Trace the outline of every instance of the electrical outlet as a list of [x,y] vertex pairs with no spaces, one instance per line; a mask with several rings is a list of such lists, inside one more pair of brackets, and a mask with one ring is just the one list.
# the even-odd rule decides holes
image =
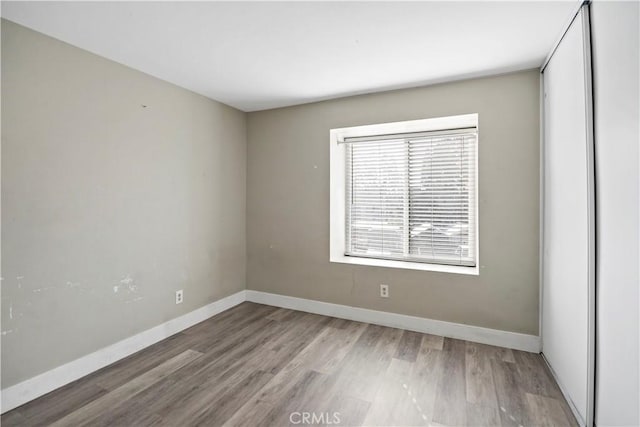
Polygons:
[[175,292],[175,303],[177,304],[181,304],[183,301],[183,290],[179,290]]
[[385,284],[380,284],[380,296],[384,298],[388,298],[389,296],[389,286]]

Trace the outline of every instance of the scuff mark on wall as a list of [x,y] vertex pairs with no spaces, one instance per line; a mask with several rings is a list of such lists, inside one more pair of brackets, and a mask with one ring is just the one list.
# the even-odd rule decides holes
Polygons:
[[45,287],[33,289],[33,292],[36,293],[44,292],[57,288],[54,286],[47,286],[49,287]]
[[1,334],[2,335],[4,336],[9,334],[13,333],[13,330],[4,330],[6,331],[2,331]]
[[51,290],[52,289],[56,289],[56,287],[54,286],[46,286],[42,288],[37,288],[32,291],[35,292],[46,292]]
[[142,300],[143,300],[143,297],[139,297],[135,298],[131,300],[126,300],[125,303],[127,304],[135,302]]
[[131,293],[134,293],[138,291],[138,287],[131,275],[127,274],[125,277],[120,280],[119,285],[117,285],[113,286],[113,293],[117,293],[121,290],[125,290]]
[[14,305],[10,304],[9,309],[9,317],[12,321],[13,319],[13,306]]

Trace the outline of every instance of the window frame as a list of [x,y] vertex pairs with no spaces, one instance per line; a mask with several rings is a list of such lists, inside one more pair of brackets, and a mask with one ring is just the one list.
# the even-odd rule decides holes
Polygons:
[[[479,275],[480,264],[479,255],[478,156],[479,133],[477,113],[452,116],[376,124],[330,129],[330,262],[361,265],[429,271],[474,275]],[[475,167],[475,205],[475,266],[462,266],[403,260],[393,260],[380,258],[346,255],[347,238],[346,233],[346,145],[341,143],[347,138],[422,132],[443,131],[474,126],[478,132],[478,138],[476,144]]]

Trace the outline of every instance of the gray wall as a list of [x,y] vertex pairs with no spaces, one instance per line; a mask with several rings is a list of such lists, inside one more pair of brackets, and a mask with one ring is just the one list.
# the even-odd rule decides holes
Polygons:
[[[3,20],[2,25],[2,388],[7,387],[82,356],[245,288],[245,223],[248,230],[247,288],[319,300],[532,334],[538,331],[538,286],[539,74],[535,70],[507,75],[343,99],[249,114],[243,113],[180,88]],[[480,238],[480,277],[335,264],[329,264],[329,178],[328,174],[329,128],[470,113],[479,112]],[[390,284],[391,298],[378,298],[379,283]],[[174,290],[185,289],[185,303],[174,305]]]
[[[248,289],[256,290],[529,334],[538,334],[539,156],[539,71],[533,70],[512,74],[399,91],[354,97],[248,114],[247,243],[248,262],[247,271]],[[336,264],[329,263],[329,132],[330,128],[454,115],[466,113],[479,113],[479,180],[480,276],[473,276]],[[379,283],[390,284],[390,299],[379,298]]]
[[619,2],[597,1],[591,5],[593,62],[594,70],[594,105],[596,162],[597,276],[596,421],[598,426],[639,426],[640,418],[639,289],[639,190],[640,87],[638,77],[640,73],[640,5],[636,2]]
[[[229,107],[27,29],[2,20],[2,385],[3,389],[245,288],[245,220],[246,138],[245,114]],[[184,304],[174,305],[174,290],[185,289]]]

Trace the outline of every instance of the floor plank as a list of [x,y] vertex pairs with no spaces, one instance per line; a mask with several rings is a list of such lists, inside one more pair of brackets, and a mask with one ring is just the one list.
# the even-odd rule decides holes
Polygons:
[[497,411],[497,400],[495,387],[491,365],[491,358],[492,354],[483,346],[475,343],[467,342],[466,344],[465,363],[466,394],[468,403],[479,404],[488,407],[494,407]]
[[248,426],[298,425],[305,420],[320,425],[489,426],[576,425],[574,418],[540,355],[436,336],[250,303],[243,303],[109,366],[5,414],[0,419],[3,426],[201,426]]
[[445,338],[442,353],[442,364],[432,419],[434,423],[446,426],[457,426],[466,425],[466,386],[465,373],[466,369],[465,356],[465,342],[457,339]]
[[372,426],[388,426],[393,425],[416,426],[428,425],[429,416],[422,407],[423,403],[420,395],[413,389],[409,387],[414,363],[405,360],[394,358],[390,364],[368,412],[363,425]]
[[412,368],[411,375],[407,384],[407,394],[416,398],[420,407],[421,415],[425,415],[428,422],[432,421],[435,402],[442,370],[443,357],[443,353],[439,350],[433,348],[433,341],[423,339],[421,348],[418,354],[417,359]]
[[476,404],[467,402],[466,418],[468,426],[502,426],[499,411],[493,406],[488,406],[480,404]]
[[520,378],[515,364],[494,359],[492,359],[491,363],[500,413],[501,424],[505,427],[512,426],[520,427],[526,424],[527,414],[524,399],[524,393],[519,382]]
[[428,334],[423,334],[423,341],[424,345],[430,348],[437,350],[442,350],[444,342],[444,338],[445,337]]
[[565,426],[570,425],[570,423],[565,415],[561,404],[557,399],[533,394],[526,393],[526,400],[528,413],[529,423],[534,423],[539,426],[547,426],[551,427],[556,426]]
[[372,325],[368,325],[351,350],[346,356],[338,373],[338,382],[337,386],[344,395],[353,397],[370,403],[374,398],[381,381],[380,381],[395,353],[402,334],[401,330]]
[[97,384],[90,377],[85,377],[71,384],[65,386],[40,398],[30,402],[20,408],[20,411],[27,415],[22,422],[16,422],[2,417],[2,425],[48,425],[108,393],[108,391]]
[[396,352],[395,357],[399,359],[411,362],[415,362],[417,355],[422,343],[423,334],[415,332],[409,331],[404,331],[401,339],[398,345]]
[[135,395],[166,376],[184,366],[203,354],[192,350],[188,350],[160,365],[118,388],[96,399],[52,424],[54,426],[77,425],[85,425],[90,424],[93,418],[97,417],[106,409],[114,406],[123,401],[133,398]]

